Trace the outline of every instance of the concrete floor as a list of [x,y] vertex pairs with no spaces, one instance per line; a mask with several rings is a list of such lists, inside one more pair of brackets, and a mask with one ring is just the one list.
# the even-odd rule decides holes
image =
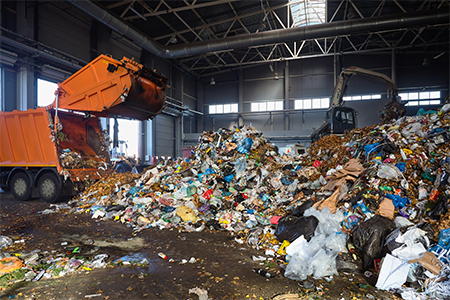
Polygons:
[[[49,251],[46,255],[69,252],[80,246],[80,255],[88,257],[105,253],[109,255],[109,262],[129,254],[139,254],[148,259],[149,264],[143,267],[110,265],[105,268],[83,271],[57,278],[44,279],[34,282],[20,282],[7,289],[0,292],[0,299],[83,299],[200,299],[196,294],[189,294],[189,289],[198,287],[208,292],[209,299],[272,299],[277,296],[289,293],[297,294],[300,299],[394,299],[394,295],[380,291],[368,285],[364,277],[360,274],[341,273],[330,282],[308,278],[307,282],[292,281],[284,277],[278,261],[261,263],[252,260],[252,256],[264,255],[263,251],[259,251],[234,241],[235,237],[227,232],[212,232],[208,230],[198,233],[178,232],[177,228],[171,230],[147,229],[134,235],[131,229],[117,222],[95,220],[88,214],[73,214],[64,211],[45,215],[40,213],[51,206],[37,199],[26,202],[19,202],[12,199],[11,195],[3,193],[0,197],[0,235],[5,235],[15,240],[25,239],[23,243],[18,243],[8,248],[7,252],[29,252],[38,248],[41,252]],[[257,267],[269,271],[272,278],[267,278],[253,272]],[[192,256],[196,259],[195,263],[181,264],[182,259],[189,260]],[[161,251],[169,258],[165,261],[157,255]],[[62,246],[65,241],[68,245]]]

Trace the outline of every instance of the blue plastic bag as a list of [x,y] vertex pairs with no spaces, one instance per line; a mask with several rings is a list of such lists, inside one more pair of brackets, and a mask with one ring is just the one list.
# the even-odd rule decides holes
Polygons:
[[400,162],[394,165],[403,173],[404,171],[405,173],[406,167],[406,163],[402,162]]
[[407,204],[408,200],[408,198],[404,198],[398,195],[390,194],[386,194],[386,198],[393,200],[393,203],[396,208],[400,208],[405,206]]
[[364,150],[366,153],[366,155],[368,155],[377,150],[375,149],[377,148],[379,144],[378,142],[373,144],[369,144],[365,146],[364,145]]
[[226,176],[225,175],[224,180],[229,183],[230,182],[233,180],[234,176],[234,174],[231,174]]
[[421,108],[417,111],[416,115],[421,115],[434,114],[438,112],[434,110],[430,110],[426,111],[422,108]]
[[253,140],[250,138],[245,138],[237,147],[237,151],[242,154],[245,153],[249,152],[253,144]]
[[439,239],[438,244],[430,248],[429,251],[433,252],[436,256],[438,258],[443,262],[449,265],[450,261],[450,228],[446,228],[448,229],[441,230],[439,234]]

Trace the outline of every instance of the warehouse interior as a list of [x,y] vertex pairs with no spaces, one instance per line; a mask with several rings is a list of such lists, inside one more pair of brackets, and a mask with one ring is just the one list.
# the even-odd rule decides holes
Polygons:
[[[136,141],[135,153],[142,161],[149,162],[154,156],[181,157],[184,149],[195,145],[202,132],[251,125],[281,149],[299,142],[309,146],[311,132],[321,126],[338,75],[345,68],[354,66],[386,74],[395,83],[410,115],[414,115],[419,108],[430,109],[438,107],[448,98],[450,81],[449,44],[449,0],[375,1],[332,0],[322,1],[265,0],[165,1],[124,0],[120,1],[5,1],[1,1],[0,106],[1,111],[24,110],[38,106],[39,83],[60,83],[99,55],[105,54],[117,59],[129,57],[168,77],[166,108],[154,120],[132,121],[132,130],[121,130]],[[358,128],[375,124],[387,97],[387,86],[355,77],[350,82],[344,98],[344,105],[358,110]],[[54,95],[47,92],[45,102],[52,103]],[[104,119],[103,123],[109,129],[113,119]]]
[[330,299],[450,299],[450,0],[1,0],[0,5],[0,299],[252,299],[259,300]]

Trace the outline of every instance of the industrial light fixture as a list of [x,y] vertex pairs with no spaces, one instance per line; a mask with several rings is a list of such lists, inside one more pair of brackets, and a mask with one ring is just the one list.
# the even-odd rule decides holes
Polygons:
[[212,77],[210,83],[210,85],[215,85],[216,83],[214,79],[214,77]]
[[258,31],[264,31],[266,28],[266,26],[264,22],[260,23],[260,24],[258,28]]
[[351,11],[347,14],[347,19],[349,20],[356,19],[357,17],[357,15],[353,10]]
[[279,79],[277,67],[277,63],[275,60],[275,65],[274,72],[275,70],[274,75],[274,80],[278,80]]
[[169,41],[171,44],[174,44],[178,42],[176,36],[174,35],[172,35]]

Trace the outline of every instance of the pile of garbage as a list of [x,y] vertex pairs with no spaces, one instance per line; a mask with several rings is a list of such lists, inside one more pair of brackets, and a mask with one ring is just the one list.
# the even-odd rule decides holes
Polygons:
[[337,274],[338,268],[336,263],[344,253],[350,254],[350,263],[369,278],[377,278],[376,287],[396,291],[405,299],[420,299],[432,296],[441,299],[450,297],[449,265],[450,259],[450,214],[448,210],[450,195],[450,103],[436,111],[419,110],[416,116],[400,118],[389,123],[353,130],[341,137],[332,135],[316,141],[305,156],[280,155],[276,146],[268,142],[261,133],[250,126],[203,133],[191,157],[187,159],[170,160],[148,168],[141,176],[123,178],[120,174],[112,175],[71,202],[76,211],[93,213],[93,217],[117,220],[138,231],[154,227],[161,229],[175,227],[186,231],[227,230],[237,235],[236,241],[264,250],[267,255],[276,256],[286,268],[285,277],[304,281],[309,275],[317,278]]

